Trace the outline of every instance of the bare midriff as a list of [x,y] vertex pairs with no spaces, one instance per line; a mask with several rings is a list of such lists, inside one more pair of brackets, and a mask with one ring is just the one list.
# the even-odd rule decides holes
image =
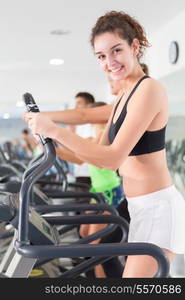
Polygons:
[[153,153],[140,155],[136,156],[129,156],[121,166],[119,169],[119,173],[123,178],[123,186],[126,197],[134,197],[143,195],[151,193],[168,187],[172,185],[172,181],[170,173],[167,166],[166,155],[166,150],[162,150]]

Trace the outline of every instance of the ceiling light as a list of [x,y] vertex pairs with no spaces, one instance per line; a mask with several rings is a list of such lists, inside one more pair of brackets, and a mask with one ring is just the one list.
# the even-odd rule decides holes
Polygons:
[[9,119],[10,118],[10,114],[8,113],[4,113],[3,115],[3,119]]
[[53,35],[66,35],[70,33],[70,31],[69,30],[65,30],[58,29],[50,31],[50,34]]
[[56,58],[54,59],[50,59],[49,63],[52,65],[61,65],[65,62],[63,61],[65,60]]

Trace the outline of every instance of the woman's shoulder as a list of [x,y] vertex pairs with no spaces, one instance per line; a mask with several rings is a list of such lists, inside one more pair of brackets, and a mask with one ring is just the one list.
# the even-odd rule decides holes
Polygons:
[[143,106],[152,108],[152,107],[157,110],[162,108],[160,107],[164,105],[164,104],[168,102],[167,95],[167,94],[164,87],[159,80],[149,77],[141,82],[139,87],[135,92],[132,98],[129,102],[129,108],[133,107],[137,109],[138,109],[138,106],[143,105]]
[[153,90],[153,89],[157,91],[161,91],[162,93],[162,91],[166,93],[166,91],[164,85],[157,79],[150,77],[148,77],[146,81],[145,79],[143,82],[143,87],[148,88]]
[[139,95],[142,99],[146,98],[148,99],[150,98],[152,102],[153,101],[155,100],[157,103],[159,100],[159,104],[164,101],[166,102],[168,97],[167,98],[167,93],[165,88],[161,82],[154,78],[150,77],[146,79],[141,83],[140,89],[138,89],[137,97],[138,96],[139,98]]

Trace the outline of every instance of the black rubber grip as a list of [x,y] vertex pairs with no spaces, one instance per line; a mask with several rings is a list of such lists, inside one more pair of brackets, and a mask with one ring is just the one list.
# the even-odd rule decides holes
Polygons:
[[24,101],[28,112],[38,112],[40,111],[33,97],[30,93],[25,93],[23,96]]
[[[40,111],[33,97],[30,93],[25,93],[24,95],[23,93],[23,98],[28,112],[40,112]],[[47,139],[46,139],[42,136],[38,135],[41,143],[44,145],[47,141]]]

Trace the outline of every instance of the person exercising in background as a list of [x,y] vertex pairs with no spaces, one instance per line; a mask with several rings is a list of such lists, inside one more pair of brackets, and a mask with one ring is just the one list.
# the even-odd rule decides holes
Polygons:
[[[87,92],[80,92],[75,95],[75,105],[74,109],[78,111],[78,110],[82,109],[86,109],[92,107],[92,104],[95,103],[95,99],[93,95]],[[72,131],[76,132],[75,127],[73,124]],[[81,126],[80,128],[82,128]]]
[[[167,165],[165,146],[165,130],[168,120],[168,102],[166,92],[160,82],[145,75],[140,65],[139,61],[143,54],[145,48],[149,46],[144,30],[137,20],[124,12],[111,11],[100,17],[93,28],[91,34],[91,43],[98,60],[103,71],[116,80],[124,80],[122,97],[117,100],[99,144],[94,144],[57,125],[48,117],[41,113],[25,113],[25,119],[33,133],[43,135],[58,141],[73,151],[87,162],[97,166],[119,171],[123,177],[124,189],[131,218],[128,242],[146,242],[155,244],[160,247],[171,263],[176,254],[183,254],[185,247],[185,217],[185,202],[182,196],[173,184]],[[157,270],[157,264],[154,258],[146,255],[130,255],[127,259],[122,277],[153,277]]]
[[[74,174],[77,183],[84,183],[89,185],[90,186],[91,184],[88,167],[86,163],[82,162],[81,164],[74,164],[73,174]],[[92,106],[92,105],[95,101],[94,96],[91,94],[87,92],[80,92],[75,95],[75,108],[76,110],[81,109],[86,109]],[[69,125],[69,127],[67,127],[78,135],[84,138],[86,138],[90,137],[94,135],[94,132],[92,127],[91,124],[85,124],[77,126]],[[65,149],[65,153],[69,158],[70,153],[71,152],[67,150],[69,149]],[[72,159],[71,162],[73,162]]]
[[[121,186],[121,180],[118,174],[114,171],[107,169],[102,168],[98,168],[90,164],[88,164],[89,171],[91,180],[91,187],[90,191],[96,193],[103,193],[105,197],[108,204],[118,208],[120,201],[124,199],[123,190]],[[61,159],[81,165],[85,162],[75,154],[75,153],[68,149],[64,149],[57,147],[56,149],[56,153]],[[99,123],[101,124],[96,124],[92,125],[96,132],[96,136],[87,138],[96,143],[98,143],[105,128],[106,124]],[[91,107],[102,107],[107,104],[104,102],[95,102]]]
[[[107,169],[103,168],[99,168],[90,164],[88,164],[91,182],[91,187],[90,192],[97,193],[102,193],[104,196],[107,204],[114,206],[129,223],[129,219],[126,200],[124,196],[121,179],[117,172]],[[103,277],[115,278],[120,277],[123,269],[120,262],[117,257],[109,260],[101,265],[95,266],[95,276],[98,278],[105,278]],[[57,156],[67,161],[72,162],[76,164],[81,164],[84,162],[80,157],[76,156],[74,152],[57,147],[56,152]],[[106,224],[84,224],[80,226],[79,231],[80,237],[85,237],[94,233],[106,227]],[[100,242],[106,243],[111,242],[120,242],[122,236],[122,232],[118,226],[111,235],[106,236],[102,239],[95,240],[90,244],[96,244]],[[106,124],[101,123],[92,125],[95,129],[96,133],[96,137],[90,139],[95,143],[98,143],[105,128]],[[106,106],[106,102],[95,102],[91,107],[102,107]],[[112,92],[118,93],[119,89],[116,92],[116,84],[110,87]],[[85,213],[91,213],[90,211]],[[105,211],[104,214],[108,214]]]
[[[70,110],[52,112],[54,111],[48,112],[41,112],[44,114],[50,116],[52,116],[52,119],[57,119],[58,113],[63,113],[63,112],[67,114],[69,113],[69,118],[68,123],[65,124],[69,124],[67,128],[69,128],[74,132],[75,132],[75,128],[79,128],[75,125],[70,125],[71,123],[70,119],[73,115],[74,112],[77,116],[77,120],[80,116],[82,112],[86,117],[84,119],[89,119],[89,123],[93,125],[99,124],[100,127],[101,123],[104,126],[108,120],[109,110],[110,106],[112,107],[112,103],[111,105],[104,102],[100,102],[100,103],[104,103],[104,105],[96,105],[97,102],[93,102],[89,103],[85,103],[85,99],[81,96],[83,94],[79,93],[76,96],[76,101],[75,108]],[[75,157],[75,153],[66,148],[61,148],[61,144],[57,146],[56,151],[57,155],[61,157],[62,159],[75,164],[75,163],[79,165],[83,164],[83,160],[80,160],[76,155]],[[112,95],[117,96],[121,93],[122,85],[122,81],[115,81],[108,77],[108,80],[111,92]],[[94,136],[94,132],[91,132],[92,135],[91,138]],[[88,133],[85,137],[90,137]],[[60,122],[64,122],[62,118]],[[91,126],[91,130],[88,132],[92,131],[92,127]],[[100,123],[97,121],[100,120]],[[100,115],[98,114],[101,113]],[[55,116],[56,113],[56,118]]]
[[[91,164],[88,164],[90,173],[91,183],[91,192],[96,193],[102,193],[106,200],[107,204],[111,205],[117,209],[119,213],[119,208],[127,205],[122,186],[122,182],[120,176],[114,171],[104,168],[99,168]],[[109,260],[101,265],[95,266],[95,276],[98,278],[112,277],[115,278],[119,277],[122,269],[121,263],[117,257]],[[79,232],[81,237],[85,237],[89,235],[93,234],[107,226],[104,224],[81,224]],[[102,135],[106,125],[106,124],[94,124],[96,131],[96,138],[92,139],[94,143],[98,143]],[[91,244],[103,243],[110,242],[110,234],[102,239],[94,240]],[[118,235],[116,242],[119,242],[120,242],[121,238],[119,234],[119,226],[118,229],[113,232],[114,235]],[[98,107],[107,105],[103,102],[97,102],[93,104],[93,107]],[[127,213],[127,209],[123,209],[122,211],[124,218]],[[111,243],[115,242],[112,238]],[[105,211],[104,214],[108,214]],[[112,271],[112,265],[114,269]]]

